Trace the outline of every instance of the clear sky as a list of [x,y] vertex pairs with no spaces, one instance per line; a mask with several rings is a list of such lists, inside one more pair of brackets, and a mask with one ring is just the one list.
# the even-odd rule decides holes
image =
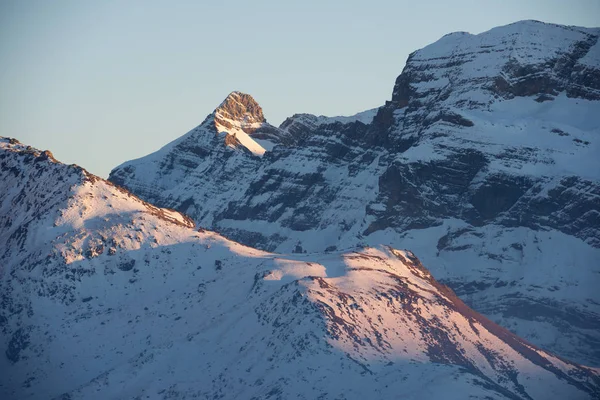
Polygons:
[[260,103],[269,122],[276,125],[292,114],[302,112],[327,115],[348,115],[381,105],[390,98],[395,78],[400,74],[408,54],[455,30],[476,33],[523,19],[532,19],[569,25],[600,26],[600,0],[406,1],[393,0],[345,1],[310,0],[296,1],[172,1],[0,0],[0,136],[9,136],[39,148],[51,150],[58,159],[67,163],[76,163],[103,177],[114,167],[124,161],[150,153],[196,126],[234,89],[249,93]]

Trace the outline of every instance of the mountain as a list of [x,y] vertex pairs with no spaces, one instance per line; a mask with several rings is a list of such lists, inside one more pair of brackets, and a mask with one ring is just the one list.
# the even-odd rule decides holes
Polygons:
[[310,255],[302,254],[280,255],[252,249],[203,229],[197,230],[188,218],[174,211],[157,208],[75,165],[63,165],[49,154],[5,138],[0,139],[0,266],[0,330],[6,357],[2,357],[0,394],[4,399],[211,398],[285,399],[290,398],[415,398],[429,397],[498,399],[595,398],[600,394],[600,370],[574,364],[531,345],[470,309],[447,287],[437,282],[412,253],[382,246]]
[[359,245],[383,245],[412,249],[441,281],[453,288],[470,306],[537,345],[586,364],[600,366],[600,299],[596,288],[600,286],[600,178],[599,144],[600,124],[600,30],[523,21],[475,35],[462,32],[445,35],[441,40],[411,54],[393,89],[392,98],[381,107],[352,117],[327,117],[296,113],[270,132],[280,141],[259,156],[239,147],[233,148],[214,141],[214,112],[199,127],[151,155],[123,164],[112,171],[108,179],[154,204],[179,210],[193,218],[198,224],[244,244],[268,251],[308,253],[346,249]]
[[164,147],[159,154],[153,154],[142,159],[135,166],[127,164],[122,166],[123,174],[144,177],[129,185],[129,190],[135,193],[144,193],[143,198],[152,203],[162,196],[171,196],[174,187],[183,192],[192,192],[201,185],[203,193],[195,200],[186,198],[184,208],[190,212],[194,200],[200,202],[209,208],[216,208],[240,195],[239,185],[250,181],[251,175],[260,163],[260,156],[278,144],[289,143],[292,139],[288,134],[267,123],[260,107],[251,96],[234,91],[206,118],[203,123],[182,137]]

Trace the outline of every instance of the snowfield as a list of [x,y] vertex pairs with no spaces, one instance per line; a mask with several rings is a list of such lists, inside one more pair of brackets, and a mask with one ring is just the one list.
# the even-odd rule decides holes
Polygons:
[[446,287],[438,283],[411,252],[380,246],[316,254],[275,254],[249,248],[204,229],[197,230],[187,217],[149,204],[78,167],[61,164],[50,155],[8,139],[1,139],[0,241],[2,270],[0,275],[2,336],[6,356],[1,359],[0,397],[8,399],[251,398],[420,398],[431,396],[508,399],[521,398],[596,398],[600,393],[600,371],[569,362],[537,348],[471,310]]

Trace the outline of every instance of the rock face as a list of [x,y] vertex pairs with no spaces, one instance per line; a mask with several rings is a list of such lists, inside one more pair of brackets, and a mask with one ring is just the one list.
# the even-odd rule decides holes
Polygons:
[[238,92],[232,92],[217,109],[218,119],[217,117],[218,123],[223,124],[225,120],[236,121],[242,121],[248,124],[261,124],[266,123],[262,109],[254,99],[250,95]]
[[363,399],[369,397],[418,399],[421,395],[501,399],[596,398],[600,393],[600,371],[565,361],[530,344],[470,309],[447,287],[437,282],[412,253],[383,246],[317,255],[282,256],[248,248],[209,231],[194,231],[192,222],[179,213],[155,207],[76,166],[64,165],[38,150],[0,138],[0,262],[2,266],[0,277],[0,338],[6,356],[1,359],[0,397],[8,399],[190,398],[334,398]]
[[[480,34],[454,33],[412,54],[394,86],[392,99],[379,108],[351,117],[326,118],[297,113],[277,128],[269,127],[274,145],[260,157],[210,142],[214,136],[211,115],[201,127],[202,135],[196,130],[153,154],[115,168],[109,179],[151,202],[182,211],[199,223],[242,243],[270,251],[287,252],[313,252],[381,244],[413,249],[433,272],[475,308],[537,344],[584,363],[600,366],[600,299],[595,288],[600,285],[600,143],[600,30],[523,21]],[[242,125],[244,112],[232,116]]]

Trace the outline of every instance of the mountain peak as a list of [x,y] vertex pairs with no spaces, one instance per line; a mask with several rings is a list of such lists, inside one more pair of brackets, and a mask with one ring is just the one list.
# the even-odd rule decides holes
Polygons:
[[230,147],[235,148],[240,146],[244,147],[255,155],[262,156],[266,151],[271,149],[275,143],[280,141],[278,130],[267,123],[261,107],[251,95],[236,91],[232,91],[225,99],[215,110],[209,117],[214,123],[214,127],[218,133],[225,133],[225,144]]
[[237,91],[232,91],[225,99],[215,110],[215,117],[221,120],[226,120],[249,124],[256,123],[262,123],[266,122],[261,107],[251,95]]

